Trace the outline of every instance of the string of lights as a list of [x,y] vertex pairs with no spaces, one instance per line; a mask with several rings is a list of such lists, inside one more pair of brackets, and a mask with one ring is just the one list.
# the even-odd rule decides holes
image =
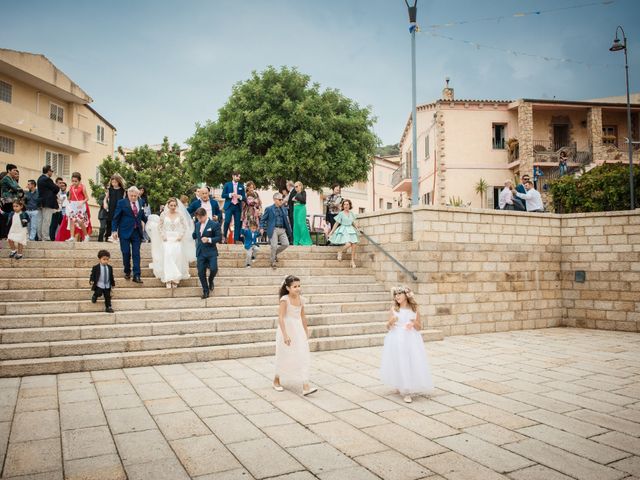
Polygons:
[[526,12],[520,12],[509,15],[503,15],[491,17],[487,17],[470,20],[456,21],[439,24],[426,25],[426,29],[439,29],[468,24],[493,21],[499,22],[505,20],[515,18],[519,18],[531,16],[536,16],[561,11],[586,8],[598,6],[608,6],[613,4],[616,0],[606,0],[602,1],[553,8],[542,10],[538,10]]

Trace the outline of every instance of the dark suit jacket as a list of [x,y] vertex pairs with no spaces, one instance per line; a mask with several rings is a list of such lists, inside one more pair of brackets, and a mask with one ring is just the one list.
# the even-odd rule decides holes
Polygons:
[[37,187],[40,198],[40,205],[45,208],[58,209],[57,194],[59,192],[59,188],[49,176],[43,173],[38,179],[37,183]]
[[[231,199],[231,195],[233,192],[233,182],[231,181],[224,184],[223,189],[221,196],[226,200],[223,207],[225,211],[229,209],[232,204]],[[240,206],[242,201],[246,201],[246,193],[244,185],[238,181],[237,192],[240,196],[242,200],[238,203]]]
[[[92,267],[90,278],[91,289],[95,291],[100,274],[100,268],[101,264],[97,264]],[[111,288],[115,287],[115,280],[113,274],[113,270],[112,266],[108,264],[107,267],[110,284]]]
[[[218,202],[212,198],[210,198],[209,203],[211,204],[212,214],[217,216],[219,222],[222,218],[222,214]],[[202,201],[198,198],[191,203],[187,208],[188,213],[192,216],[194,215],[196,210],[202,206]]]
[[[220,223],[208,220],[205,226],[204,232],[201,237],[200,230],[201,223],[196,220],[194,231],[191,237],[196,240],[196,257],[216,255],[218,254],[216,244],[220,242],[222,238]],[[207,237],[211,239],[210,243],[202,243],[202,237]]]
[[[276,218],[275,209],[275,205],[271,205],[265,209],[260,221],[260,227],[267,230],[267,238],[271,238],[273,234],[275,227]],[[280,208],[283,210],[283,220],[285,224],[284,227],[288,235],[291,235],[292,231],[288,216],[288,209],[284,206]]]
[[138,214],[134,217],[130,202],[126,196],[117,203],[112,222],[112,231],[117,232],[119,237],[126,240],[130,238],[137,224],[141,237],[142,235],[142,231],[141,222],[147,222],[147,218],[143,210],[140,202],[138,202]]

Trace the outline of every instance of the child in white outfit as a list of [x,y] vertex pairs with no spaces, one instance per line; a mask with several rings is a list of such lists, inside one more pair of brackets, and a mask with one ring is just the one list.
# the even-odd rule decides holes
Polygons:
[[408,287],[397,287],[392,290],[394,304],[390,311],[387,327],[389,331],[385,338],[382,355],[381,370],[381,379],[383,383],[397,390],[404,397],[404,401],[408,403],[412,402],[411,394],[425,393],[433,390],[433,384],[430,369],[422,336],[420,332],[422,326],[413,292]]

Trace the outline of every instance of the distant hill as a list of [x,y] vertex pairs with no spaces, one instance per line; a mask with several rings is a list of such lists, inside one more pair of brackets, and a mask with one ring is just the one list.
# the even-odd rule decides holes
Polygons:
[[387,145],[380,147],[376,150],[376,155],[381,156],[397,155],[400,153],[399,144],[393,144],[391,145]]

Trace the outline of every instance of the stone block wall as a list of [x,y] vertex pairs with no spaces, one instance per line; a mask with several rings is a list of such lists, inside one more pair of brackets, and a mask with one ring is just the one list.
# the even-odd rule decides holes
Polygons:
[[[564,325],[611,330],[640,331],[640,210],[633,212],[614,212],[562,216],[562,259],[561,264],[563,303],[565,307]],[[585,271],[585,283],[576,281],[576,271]]]
[[[413,280],[386,256],[363,238],[361,253],[372,266],[378,279],[389,288],[399,284],[410,285],[416,293],[428,326],[441,329],[448,335],[547,327],[564,325],[635,330],[640,323],[640,281],[632,285],[633,278],[640,277],[640,234],[634,233],[640,213],[622,212],[615,214],[588,214],[568,216],[426,206],[399,212],[392,222],[385,219],[388,213],[362,214],[358,225],[419,278]],[[574,270],[583,266],[587,271],[587,281],[574,289]],[[602,230],[586,230],[573,222],[601,222]],[[619,255],[612,261],[611,250],[630,254],[625,264]],[[599,293],[606,300],[596,303],[594,299],[580,297],[597,295],[604,287],[608,290]],[[396,241],[399,232],[413,232],[406,240]],[[607,221],[628,223],[610,225],[605,235],[604,226]],[[619,313],[606,313],[627,308],[623,321]],[[620,288],[627,288],[628,294],[624,294]],[[634,294],[637,301],[629,300]]]

